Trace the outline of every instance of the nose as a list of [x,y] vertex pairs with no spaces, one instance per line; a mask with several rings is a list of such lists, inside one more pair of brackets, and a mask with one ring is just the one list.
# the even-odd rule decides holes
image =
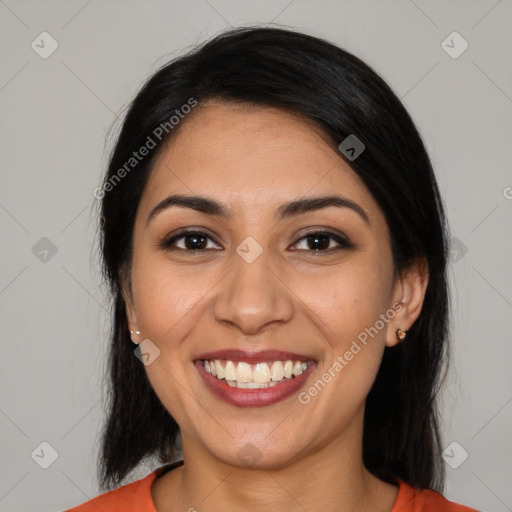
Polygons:
[[231,270],[221,282],[221,287],[213,307],[214,317],[219,322],[233,326],[246,334],[255,334],[267,328],[269,324],[277,322],[281,323],[288,322],[294,315],[293,292],[284,281],[284,276],[276,269],[271,268],[270,262],[265,250],[255,261],[249,263],[237,254],[233,255],[234,262]]

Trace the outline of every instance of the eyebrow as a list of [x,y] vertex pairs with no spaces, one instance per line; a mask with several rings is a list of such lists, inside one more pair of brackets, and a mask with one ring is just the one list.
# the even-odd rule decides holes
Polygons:
[[[279,207],[276,212],[276,216],[277,220],[284,220],[291,217],[329,207],[349,208],[355,212],[364,220],[366,224],[370,225],[369,217],[363,208],[353,201],[349,199],[336,195],[328,195],[309,198],[298,199],[284,204]],[[205,214],[220,217],[228,220],[233,218],[233,214],[229,207],[222,203],[206,197],[200,196],[191,196],[179,194],[174,194],[166,198],[157,204],[151,211],[147,218],[146,225],[159,213],[173,206],[192,209]]]

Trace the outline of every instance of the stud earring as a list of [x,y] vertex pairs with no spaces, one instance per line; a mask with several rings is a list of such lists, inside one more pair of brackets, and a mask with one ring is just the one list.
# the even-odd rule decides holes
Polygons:
[[[134,341],[133,338],[134,331],[132,330],[130,330],[130,334],[132,339],[132,342],[138,345],[139,343]],[[140,331],[136,330],[138,331],[135,331],[135,333],[138,337],[140,335]]]
[[408,331],[399,329],[397,329],[396,333],[398,338],[400,341],[404,341],[407,335]]

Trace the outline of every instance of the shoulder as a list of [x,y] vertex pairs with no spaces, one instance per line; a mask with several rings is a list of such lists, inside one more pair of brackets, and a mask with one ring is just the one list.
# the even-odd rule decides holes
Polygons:
[[151,494],[151,486],[159,473],[158,469],[143,478],[100,495],[84,503],[73,508],[69,509],[63,512],[98,512],[98,510],[102,510],[110,512],[127,512],[131,511],[144,512],[156,512]]
[[475,509],[471,508],[449,501],[439,493],[435,491],[426,489],[418,489],[413,487],[404,481],[399,480],[399,491],[396,502],[391,511],[392,512],[479,512]]

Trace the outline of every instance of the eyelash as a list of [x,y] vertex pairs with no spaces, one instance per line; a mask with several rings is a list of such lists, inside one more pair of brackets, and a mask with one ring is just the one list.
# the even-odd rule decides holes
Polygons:
[[[312,231],[305,234],[292,245],[297,245],[300,241],[317,236],[326,236],[339,244],[338,247],[321,250],[308,249],[306,250],[297,250],[299,251],[314,254],[328,254],[343,249],[348,249],[356,246],[350,242],[345,238],[343,236],[326,231]],[[189,235],[200,235],[201,237],[205,237],[213,241],[213,239],[205,232],[193,230],[185,230],[167,239],[162,240],[158,245],[161,249],[173,251],[182,251],[191,254],[191,253],[200,254],[212,249],[199,249],[193,250],[174,247],[173,244],[178,240],[184,238]]]

